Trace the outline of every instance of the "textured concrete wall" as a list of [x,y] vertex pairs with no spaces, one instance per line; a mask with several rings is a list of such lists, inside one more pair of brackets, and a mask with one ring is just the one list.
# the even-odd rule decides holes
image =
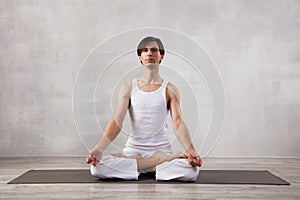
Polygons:
[[[130,0],[126,1],[42,0],[0,0],[0,138],[0,156],[67,156],[86,155],[86,150],[82,145],[74,125],[72,110],[72,92],[74,80],[79,66],[92,48],[113,35],[137,27],[160,27],[176,30],[185,34],[204,47],[218,68],[222,76],[226,90],[227,115],[222,135],[210,156],[296,157],[300,156],[300,9],[300,2],[295,0],[280,1],[243,0],[225,1],[202,1],[194,0],[188,1],[158,0],[150,1]],[[209,114],[203,106],[203,114]],[[116,70],[113,75],[119,75]]]

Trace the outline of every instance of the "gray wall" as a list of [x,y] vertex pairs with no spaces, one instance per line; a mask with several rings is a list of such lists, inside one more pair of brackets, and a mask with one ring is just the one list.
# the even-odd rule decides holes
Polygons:
[[[72,156],[85,155],[87,151],[82,143],[74,125],[72,107],[72,92],[76,74],[81,63],[95,46],[118,33],[140,27],[159,27],[175,30],[185,34],[204,48],[215,64],[222,76],[226,92],[226,119],[222,134],[210,155],[216,157],[300,157],[300,151],[300,2],[295,0],[275,1],[264,0],[202,1],[195,0],[187,1],[151,1],[129,0],[125,1],[43,0],[0,0],[0,92],[0,156]],[[201,133],[207,131],[208,117],[211,113],[207,106],[206,97],[204,94],[199,114],[202,124],[200,128]],[[194,127],[192,116],[189,115],[189,107],[183,107],[183,111],[187,125]],[[112,89],[110,85],[106,89],[97,91],[97,97]],[[190,98],[186,95],[182,95],[182,105]],[[111,76],[121,76],[120,71],[114,70]],[[104,122],[112,116],[106,113]],[[190,89],[180,86],[183,92]],[[194,73],[187,71],[187,76]],[[201,141],[196,141],[198,148]]]

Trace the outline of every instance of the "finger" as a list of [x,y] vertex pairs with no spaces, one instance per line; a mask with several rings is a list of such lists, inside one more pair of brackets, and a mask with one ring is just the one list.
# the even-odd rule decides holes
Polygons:
[[189,165],[190,163],[192,165],[193,162],[193,158],[189,153],[188,158]]
[[86,163],[89,164],[92,162],[90,155],[89,154],[86,158]]
[[94,158],[91,163],[92,163],[93,166],[96,166],[96,160]]
[[94,163],[96,159],[95,155],[91,154],[90,153],[87,157],[87,164],[88,164],[92,163],[94,166]]
[[87,164],[89,164],[93,162],[93,160],[89,159],[88,161],[87,159]]
[[197,163],[197,166],[201,167],[202,163],[201,159],[199,159]]
[[94,158],[93,162],[93,166],[96,166],[99,161],[95,158]]
[[193,160],[195,159],[195,155],[192,153],[188,155],[190,156],[189,157]]
[[196,156],[195,161],[197,163],[201,162],[200,161],[200,157],[198,156]]
[[200,156],[197,158],[199,159],[198,164],[199,162],[199,167],[203,166],[202,165],[202,160]]
[[193,157],[195,160],[199,160],[200,156],[199,155],[195,153],[194,155],[193,153]]
[[199,155],[195,155],[197,156],[193,157],[192,164],[191,162],[192,166],[199,166],[200,168],[201,164],[201,160]]
[[93,162],[94,158],[94,155],[90,153],[87,157],[87,160],[88,164],[92,162]]
[[197,159],[193,159],[193,166],[197,166],[198,164]]
[[199,166],[200,167],[202,162],[200,157],[201,156],[197,155],[196,160],[197,166]]

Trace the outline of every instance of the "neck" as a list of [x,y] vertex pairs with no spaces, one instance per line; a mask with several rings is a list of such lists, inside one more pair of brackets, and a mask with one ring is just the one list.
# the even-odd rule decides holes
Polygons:
[[162,80],[161,76],[160,78],[159,69],[159,65],[155,65],[157,66],[144,66],[144,69],[142,75],[137,79],[140,81],[146,83],[160,83]]

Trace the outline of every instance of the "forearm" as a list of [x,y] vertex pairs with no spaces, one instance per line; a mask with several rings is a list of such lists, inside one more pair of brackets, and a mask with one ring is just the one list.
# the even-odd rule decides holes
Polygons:
[[94,149],[96,149],[101,152],[103,152],[110,143],[116,138],[119,133],[121,129],[121,127],[119,127],[113,117],[107,125],[104,131],[102,136],[96,145]]
[[195,152],[197,152],[196,151],[193,145],[188,129],[184,121],[179,121],[174,129],[174,130],[176,137],[184,149],[186,153]]
[[183,147],[185,151],[187,154],[188,162],[193,166],[199,166],[199,168],[202,164],[202,161],[200,157],[194,147],[189,133],[187,128],[184,122],[182,122],[175,133],[177,138]]

